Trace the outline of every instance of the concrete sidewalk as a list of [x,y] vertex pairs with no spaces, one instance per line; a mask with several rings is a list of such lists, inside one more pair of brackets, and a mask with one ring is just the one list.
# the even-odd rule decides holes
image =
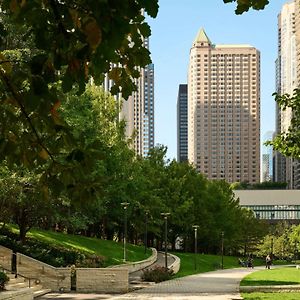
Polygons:
[[206,299],[217,300],[240,299],[239,288],[239,283],[243,277],[257,270],[264,269],[262,268],[249,269],[243,268],[236,269],[221,270],[189,276],[160,283],[146,288],[122,295],[79,294],[48,294],[38,299],[74,300],[94,300],[107,299],[120,300],[131,299],[144,300],[148,299],[157,300],[163,299],[170,300],[185,300]]

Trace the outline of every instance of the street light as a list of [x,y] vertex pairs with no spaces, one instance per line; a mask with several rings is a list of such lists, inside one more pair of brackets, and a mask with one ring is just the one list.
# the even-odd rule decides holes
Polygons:
[[144,243],[145,248],[144,251],[145,255],[147,251],[148,242],[147,244],[148,239],[147,236],[148,230],[147,226],[148,228],[148,216],[149,212],[147,210],[145,213],[145,228]]
[[194,238],[195,242],[194,246],[195,256],[195,262],[194,260],[195,266],[195,271],[197,268],[197,233],[199,226],[200,225],[194,225],[192,226],[194,230]]
[[166,212],[165,213],[161,213],[161,216],[164,218],[165,222],[165,267],[167,270],[168,265],[167,264],[167,220],[169,215],[170,217],[170,213]]
[[221,264],[221,268],[224,269],[224,231],[222,231],[221,234],[221,253],[222,257]]
[[123,207],[124,211],[124,229],[123,246],[123,262],[126,262],[126,246],[127,230],[127,208],[130,203],[126,202],[122,202],[121,205]]

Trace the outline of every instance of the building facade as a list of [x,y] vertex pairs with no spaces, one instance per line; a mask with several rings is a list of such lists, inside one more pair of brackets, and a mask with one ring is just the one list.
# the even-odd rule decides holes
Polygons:
[[267,146],[266,147],[265,142],[270,141],[273,139],[274,132],[273,131],[269,131],[264,134],[263,139],[262,151],[261,168],[261,182],[264,182],[273,181],[273,149],[271,146]]
[[[297,38],[299,38],[299,33],[297,33],[300,29],[299,25],[296,27],[296,20],[297,18],[299,23],[299,17],[296,18],[297,13],[299,16],[299,8],[296,7],[296,1],[292,1],[283,5],[282,9],[278,17],[278,57],[276,61],[276,92],[280,94],[288,94],[292,95],[294,90],[299,84],[298,58],[300,58],[297,52]],[[300,165],[299,160],[283,156],[280,153],[276,152],[275,157],[275,181],[288,182],[288,189],[300,189]],[[293,116],[291,108],[281,109],[276,103],[276,134],[284,133],[288,130]],[[297,0],[299,6],[300,2]]]
[[180,84],[179,86],[177,102],[177,161],[180,162],[187,161],[188,159],[188,115],[187,84]]
[[300,191],[296,190],[235,190],[234,193],[236,197],[239,201],[240,206],[251,209],[255,215],[257,219],[263,219],[273,223],[285,221],[292,223],[300,223],[300,205],[299,201],[300,197]]
[[154,147],[154,65],[151,64],[141,70],[141,74],[140,78],[136,80],[137,90],[127,99],[129,100],[123,102],[122,109],[119,116],[126,121],[126,135],[129,137],[133,137],[133,142],[132,146],[136,153],[137,154],[146,157],[150,149]]
[[213,45],[202,28],[194,41],[190,53],[190,58],[188,76],[188,159],[196,167],[198,171],[206,175],[209,179],[224,179],[230,182],[245,182],[254,183],[260,181],[260,51],[249,45]]
[[[150,64],[143,68],[140,69],[140,77],[134,81],[138,89],[125,101],[122,100],[122,95],[120,94],[115,97],[117,101],[122,101],[122,103],[122,107],[119,116],[120,120],[125,120],[126,124],[126,136],[132,140],[132,144],[131,145],[137,155],[146,156],[148,155],[150,149],[154,147],[155,140],[154,131],[154,64]],[[113,86],[114,82],[108,78],[108,75],[106,75],[103,86],[106,91],[110,91],[111,87]],[[144,46],[149,50],[149,39],[144,39]]]

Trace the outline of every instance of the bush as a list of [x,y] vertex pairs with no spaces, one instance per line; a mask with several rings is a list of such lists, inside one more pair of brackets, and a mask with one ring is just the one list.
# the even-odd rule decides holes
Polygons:
[[173,271],[168,269],[168,268],[157,266],[156,268],[150,269],[145,270],[142,275],[142,279],[145,281],[155,282],[156,283],[164,281],[171,279],[172,275],[173,275]]
[[9,277],[3,272],[0,271],[0,291],[3,291],[5,288],[6,283],[9,281]]

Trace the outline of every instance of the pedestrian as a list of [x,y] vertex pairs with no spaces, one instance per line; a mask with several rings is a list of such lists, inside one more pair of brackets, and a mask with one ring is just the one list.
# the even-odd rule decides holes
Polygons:
[[248,268],[254,268],[252,255],[249,255],[247,263]]
[[269,269],[270,269],[271,263],[271,259],[270,255],[267,255],[265,260],[266,262],[266,268]]

